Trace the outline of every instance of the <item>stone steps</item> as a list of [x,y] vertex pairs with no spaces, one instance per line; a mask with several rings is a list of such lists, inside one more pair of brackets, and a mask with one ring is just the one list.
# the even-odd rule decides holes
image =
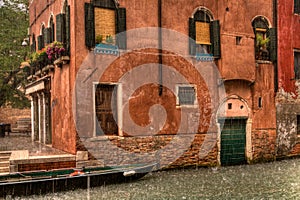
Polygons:
[[0,174],[5,174],[10,172],[10,160],[11,152],[3,151],[4,152],[0,152]]

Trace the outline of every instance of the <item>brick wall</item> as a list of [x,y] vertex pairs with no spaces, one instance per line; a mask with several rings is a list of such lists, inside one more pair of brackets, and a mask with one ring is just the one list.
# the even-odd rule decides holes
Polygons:
[[31,116],[31,110],[29,109],[16,109],[8,107],[0,107],[0,122],[5,123],[15,124],[16,123],[18,119],[23,118],[30,118]]
[[120,165],[140,163],[144,163],[159,162],[162,168],[171,168],[193,166],[213,166],[217,165],[217,150],[216,139],[211,136],[216,134],[197,134],[193,135],[161,135],[138,137],[128,137],[106,136],[87,139],[81,138],[81,143],[89,152],[93,159],[96,159],[102,162],[106,165]]
[[20,172],[29,171],[46,170],[60,169],[65,168],[75,168],[76,166],[76,161],[64,161],[62,162],[55,162],[41,163],[37,163],[19,164],[18,167],[18,171]]

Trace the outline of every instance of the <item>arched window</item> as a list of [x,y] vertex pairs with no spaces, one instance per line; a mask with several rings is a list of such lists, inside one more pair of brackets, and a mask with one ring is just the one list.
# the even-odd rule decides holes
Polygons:
[[85,3],[85,40],[87,48],[93,48],[96,44],[107,43],[117,45],[119,49],[127,49],[126,28],[126,9],[124,8],[118,7],[118,4],[116,4],[115,0],[108,0],[104,1],[100,0],[96,0],[91,3]]
[[44,24],[42,24],[40,33],[42,33],[38,36],[37,40],[38,38],[38,50],[40,50],[44,48],[45,47],[44,36],[45,28]]
[[64,43],[64,45],[66,49],[67,54],[69,54],[70,46],[70,6],[68,5],[68,1],[65,1],[63,6],[62,13],[56,15],[56,41]]
[[268,36],[269,28],[269,24],[265,17],[259,16],[260,17],[256,17],[252,22],[252,26],[254,31],[255,37],[255,58],[258,60],[269,60],[269,51],[268,46],[269,48],[270,39]]
[[51,43],[55,40],[54,36],[55,38],[55,33],[54,35],[55,31],[53,19],[53,16],[51,15],[49,24],[50,32],[50,43]]
[[193,17],[189,19],[189,34],[190,40],[189,51],[191,55],[213,55],[215,59],[216,58],[220,58],[221,54],[220,49],[220,28],[219,21],[217,20],[213,20],[213,16],[211,14],[208,10],[204,8],[200,8],[194,13]]
[[31,47],[31,51],[34,52],[36,51],[36,41],[35,34],[32,35],[32,41],[31,39],[32,42]]

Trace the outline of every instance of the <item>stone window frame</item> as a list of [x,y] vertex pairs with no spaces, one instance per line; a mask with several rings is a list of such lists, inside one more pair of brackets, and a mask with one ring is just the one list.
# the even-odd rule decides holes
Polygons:
[[[269,31],[271,27],[269,20],[264,16],[256,16],[252,21],[252,26],[254,34],[254,41],[255,55],[255,59],[258,60],[270,60],[270,54],[269,50],[270,40],[269,43],[260,49],[258,49],[256,44],[257,42],[257,34],[262,35],[263,39],[265,39],[268,37]],[[260,55],[260,52],[262,52],[266,54],[267,55]]]
[[[176,96],[176,106],[179,107],[189,107],[193,108],[197,106],[198,103],[197,98],[197,86],[194,84],[176,84],[175,88]],[[194,89],[194,101],[193,103],[189,103],[185,104],[180,103],[180,87],[189,87]]]
[[[294,64],[294,78],[295,80],[299,80],[300,78],[300,49],[294,49],[293,53],[294,61],[293,60]],[[296,54],[297,56],[297,60],[298,60],[296,65]]]

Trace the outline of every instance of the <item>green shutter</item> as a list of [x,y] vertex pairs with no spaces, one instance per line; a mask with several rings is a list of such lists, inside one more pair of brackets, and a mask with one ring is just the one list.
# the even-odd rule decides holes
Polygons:
[[56,41],[64,43],[65,41],[65,14],[60,14],[56,15]]
[[45,28],[43,32],[44,44],[47,44],[51,43],[51,29],[49,28]]
[[210,32],[212,47],[212,53],[215,58],[221,58],[221,51],[220,34],[220,25],[219,20],[214,20],[216,21],[212,21],[210,25]]
[[40,35],[37,37],[38,41],[38,50],[40,50],[44,48],[44,42],[43,35]]
[[294,0],[294,13],[299,14],[300,14],[300,1],[298,0]]
[[89,3],[85,3],[85,42],[86,46],[90,48],[95,46],[95,36],[94,19],[94,9],[93,5]]
[[195,22],[193,18],[189,18],[189,54],[191,55],[195,55],[196,53],[196,43],[195,41],[196,37],[196,33]]
[[276,28],[270,28],[267,33],[267,37],[269,37],[269,41],[268,48],[270,59],[273,63],[274,62],[277,60],[277,33]]
[[66,31],[66,38],[65,43],[66,51],[69,56],[70,52],[70,6],[67,6],[66,9],[66,13],[65,17],[66,17],[65,21],[66,27],[65,25]]
[[32,36],[32,40],[31,51],[34,52],[36,51],[36,41],[34,33]]
[[126,49],[127,47],[127,43],[126,26],[126,9],[124,8],[119,8],[117,11],[117,44],[120,49]]

